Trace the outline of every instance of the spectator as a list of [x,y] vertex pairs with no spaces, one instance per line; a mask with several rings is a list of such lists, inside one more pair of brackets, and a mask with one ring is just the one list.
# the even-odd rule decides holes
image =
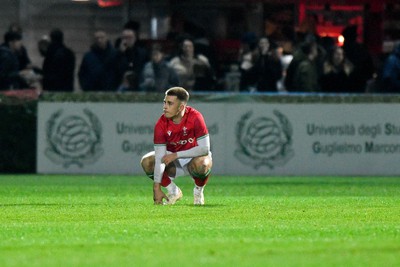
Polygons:
[[291,91],[295,91],[296,86],[294,82],[294,77],[298,67],[300,63],[306,59],[306,56],[301,49],[297,48],[299,49],[294,50],[293,57],[287,68],[286,73],[285,82],[284,80],[285,89],[290,92]]
[[278,46],[276,50],[282,66],[282,75],[281,79],[277,82],[277,88],[278,92],[287,92],[285,85],[286,75],[288,67],[293,59],[293,55],[288,53],[285,53],[283,48],[282,46]]
[[[140,38],[140,24],[138,21],[132,20],[130,20],[124,24],[123,29],[129,29],[133,30],[136,34],[136,40],[135,45],[143,46],[142,45]],[[114,46],[117,50],[120,46],[122,41],[122,36],[121,36],[117,38],[114,44]]]
[[354,68],[353,64],[345,57],[343,49],[337,46],[331,49],[328,59],[324,62],[323,69],[323,73],[321,77],[320,83],[321,87],[321,91],[329,93],[342,93],[349,92],[352,82],[351,81]]
[[49,37],[46,35],[45,35],[38,41],[37,46],[38,50],[41,56],[44,57],[46,56],[50,42]]
[[[15,51],[15,53],[17,56],[19,64],[19,69],[22,70],[26,69],[30,69],[32,68],[31,63],[31,61],[29,57],[26,49],[24,45],[22,43],[21,45],[17,51]],[[8,31],[18,33],[21,37],[21,41],[23,37],[23,35],[22,29],[19,24],[15,23],[12,23],[9,27]]]
[[164,54],[159,44],[155,44],[152,48],[151,53],[151,60],[145,66],[140,79],[140,90],[148,92],[165,92],[165,90],[171,87],[178,86],[179,82],[178,77],[173,68],[168,65],[164,58]]
[[122,32],[121,41],[118,47],[117,60],[117,66],[118,77],[119,81],[123,80],[126,72],[133,73],[132,77],[134,77],[133,83],[131,85],[130,90],[137,91],[139,88],[139,82],[138,78],[142,72],[144,65],[148,60],[147,51],[142,47],[137,44],[138,38],[137,31],[131,28],[124,28]]
[[357,42],[357,25],[353,25],[345,28],[342,33],[344,40],[343,48],[346,56],[351,61],[354,66],[354,70],[352,83],[349,88],[349,92],[358,93],[363,93],[366,91],[366,87],[367,81],[373,77],[374,71],[374,67],[371,55],[365,47],[365,46]]
[[[13,65],[13,60],[17,59],[17,62],[19,71],[13,73],[12,78],[12,84],[3,89],[25,89],[27,88],[36,89],[38,94],[42,91],[42,69],[36,66],[32,65],[30,60],[27,55],[26,50],[22,44],[20,37],[20,31],[16,30],[17,25],[13,23],[10,27],[10,31],[6,35],[12,38],[16,38],[16,41],[10,43],[6,45],[7,41],[2,45],[14,56],[6,58],[7,63],[5,64],[9,67],[4,68],[8,71],[10,66],[9,64]],[[45,40],[47,45],[49,42],[46,38],[46,40],[41,39],[38,44],[38,47],[44,47],[44,42]],[[0,70],[0,76],[3,76],[8,72],[6,71],[3,74]],[[43,51],[39,50],[41,55],[44,57]],[[25,66],[25,68],[21,68],[21,66]],[[4,54],[1,56],[4,58]],[[14,37],[10,36],[14,35]]]
[[282,72],[283,72],[281,63],[277,53],[274,49],[270,49],[271,45],[269,39],[266,37],[261,37],[258,43],[258,48],[257,53],[255,57],[255,62],[254,66],[255,72],[257,76],[257,91],[262,92],[266,91],[271,92],[277,92],[277,83],[282,77]]
[[228,72],[225,73],[224,82],[225,91],[239,92],[240,90],[240,86],[241,74],[239,70],[239,66],[236,64],[231,64]]
[[22,70],[20,67],[19,57],[22,45],[22,38],[20,34],[21,33],[9,31],[4,36],[4,43],[1,47],[1,59],[0,83],[1,83],[0,87],[3,89],[15,89],[34,88],[38,88],[40,84],[40,80],[41,76],[35,72],[32,68],[27,65]]
[[304,43],[301,47],[302,53],[306,56],[305,59],[300,62],[294,74],[293,84],[294,86],[294,91],[299,92],[319,92],[318,76],[317,65],[316,61],[318,54],[317,43]]
[[314,34],[306,34],[303,42],[300,43],[300,44],[293,54],[293,57],[287,68],[286,73],[284,84],[285,84],[285,88],[288,92],[297,90],[297,86],[294,82],[294,77],[298,67],[300,63],[307,59],[307,55],[304,54],[304,50],[302,48],[306,47],[310,45],[312,46],[316,46],[317,50],[317,58],[313,60],[317,66],[317,74],[318,78],[322,73],[323,64],[326,58],[326,52],[322,45],[317,44],[318,37]]
[[199,90],[203,91],[208,90],[214,90],[214,74],[207,57],[201,54],[197,54],[195,53],[193,41],[189,37],[184,37],[179,43],[179,48],[178,55],[170,60],[170,64],[177,74],[179,78],[180,86],[185,88],[190,91],[193,90]]
[[126,92],[136,90],[136,82],[138,79],[133,71],[126,71],[124,74],[122,81],[117,90],[119,92]]
[[63,91],[68,92],[72,92],[74,88],[74,78],[75,60],[75,56],[72,50],[65,46],[64,41],[64,36],[63,32],[59,29],[53,29],[50,33],[50,43],[47,50],[43,64],[43,89],[49,91],[59,92]]
[[256,50],[257,50],[257,38],[255,34],[251,32],[244,34],[241,40],[241,46],[239,54],[239,69],[241,74],[240,87],[240,91],[256,91],[257,76],[254,66]]
[[194,35],[193,40],[194,48],[197,54],[200,54],[205,56],[208,60],[210,64],[211,68],[215,70],[217,67],[216,57],[214,48],[211,44],[210,40],[207,35],[207,32],[205,28],[201,26],[195,26],[194,29]]
[[383,82],[383,92],[390,93],[399,93],[400,91],[400,43],[399,43],[388,57],[385,62],[383,68],[383,72],[382,76]]
[[4,44],[0,46],[0,89],[3,90],[12,89],[16,89],[20,88],[20,83],[21,81],[19,73],[19,66],[18,59],[14,52],[19,47],[21,46],[21,37],[18,33],[12,32],[7,32],[4,36]]
[[116,91],[120,83],[119,77],[115,67],[117,63],[117,51],[111,44],[108,38],[107,33],[103,30],[96,30],[94,33],[94,42],[89,51],[85,53],[80,66],[78,74],[80,85],[83,91]]

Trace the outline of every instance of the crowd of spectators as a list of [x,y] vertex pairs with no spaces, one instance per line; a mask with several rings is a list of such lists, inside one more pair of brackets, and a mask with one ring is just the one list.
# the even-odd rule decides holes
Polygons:
[[181,86],[190,91],[280,92],[337,93],[395,93],[400,92],[400,45],[384,60],[381,71],[375,67],[370,53],[363,44],[357,42],[357,30],[355,26],[348,26],[342,33],[345,39],[343,46],[338,46],[333,39],[324,39],[315,34],[307,34],[295,43],[293,51],[289,54],[284,52],[282,46],[269,36],[257,36],[253,33],[244,33],[236,60],[232,62],[221,72],[208,41],[203,33],[200,41],[187,34],[178,36],[174,39],[176,50],[167,50],[163,42],[146,43],[139,40],[138,31],[139,26],[137,22],[129,21],[124,26],[118,39],[112,42],[105,30],[99,29],[93,33],[93,42],[81,61],[77,63],[74,51],[64,43],[64,35],[61,29],[50,30],[49,38],[41,39],[37,47],[43,57],[43,65],[39,67],[32,65],[22,39],[22,29],[16,24],[12,24],[4,36],[4,42],[0,47],[0,90],[9,90],[27,88],[56,92],[74,92],[74,80],[76,75],[81,91],[91,91],[122,92],[161,92],[172,86]]

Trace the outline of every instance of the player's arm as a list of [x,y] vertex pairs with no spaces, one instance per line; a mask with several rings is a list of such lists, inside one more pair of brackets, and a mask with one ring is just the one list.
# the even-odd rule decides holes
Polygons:
[[161,185],[162,175],[165,169],[166,165],[162,162],[162,158],[166,153],[166,145],[162,144],[164,145],[156,145],[154,146],[155,150],[155,160],[154,175],[153,194],[154,204],[162,204],[163,199],[167,199],[168,200],[166,196],[161,189]]
[[156,145],[154,146],[155,152],[155,158],[154,177],[154,182],[159,183],[161,183],[162,175],[165,169],[165,165],[166,166],[162,161],[163,156],[167,154],[166,145]]
[[178,151],[177,154],[177,158],[190,158],[208,155],[210,151],[210,140],[209,135],[205,135],[197,140],[198,146],[196,146],[187,150],[183,151]]
[[191,158],[208,155],[210,151],[210,141],[209,136],[208,134],[198,139],[197,142],[198,145],[194,147],[187,150],[181,151],[175,152],[177,153],[167,154],[162,157],[162,162],[168,165],[170,163],[179,158]]

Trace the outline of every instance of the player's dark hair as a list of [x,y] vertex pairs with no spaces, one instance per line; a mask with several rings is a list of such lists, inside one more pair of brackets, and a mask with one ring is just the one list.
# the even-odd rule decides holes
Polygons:
[[173,87],[169,89],[165,92],[166,97],[167,96],[176,96],[179,100],[184,102],[188,102],[189,98],[189,93],[184,88],[180,87]]

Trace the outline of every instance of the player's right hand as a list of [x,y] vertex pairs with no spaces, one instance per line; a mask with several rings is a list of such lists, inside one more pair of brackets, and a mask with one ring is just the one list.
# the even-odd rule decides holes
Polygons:
[[163,204],[163,200],[164,198],[167,202],[168,201],[168,197],[166,195],[161,189],[161,185],[158,183],[154,183],[153,188],[153,196],[154,204],[157,205],[161,205]]

